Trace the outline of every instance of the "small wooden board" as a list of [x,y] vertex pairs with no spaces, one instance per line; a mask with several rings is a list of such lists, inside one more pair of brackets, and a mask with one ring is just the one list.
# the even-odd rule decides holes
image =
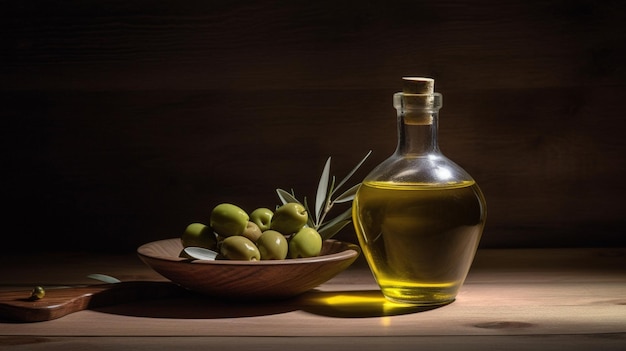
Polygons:
[[170,282],[136,281],[74,287],[47,289],[45,296],[38,300],[31,299],[31,290],[0,291],[0,319],[22,322],[40,322],[59,318],[71,313],[87,309],[128,302],[144,299],[162,298],[181,295],[186,290]]

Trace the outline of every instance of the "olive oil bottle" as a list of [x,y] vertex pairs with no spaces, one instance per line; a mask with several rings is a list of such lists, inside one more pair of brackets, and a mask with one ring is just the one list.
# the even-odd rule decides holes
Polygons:
[[474,179],[460,167],[441,153],[437,144],[437,130],[438,112],[442,105],[442,95],[434,92],[434,80],[427,78],[404,78],[404,91],[394,95],[394,105],[398,112],[398,144],[395,153],[372,170],[364,179],[353,202],[353,219],[358,239],[365,257],[384,296],[392,301],[422,305],[442,305],[453,301],[466,278],[478,246],[486,218],[486,204],[483,194]]

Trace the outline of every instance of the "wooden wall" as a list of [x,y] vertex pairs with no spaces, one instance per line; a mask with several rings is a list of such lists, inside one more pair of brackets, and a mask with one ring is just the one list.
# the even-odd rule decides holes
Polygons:
[[[294,188],[299,195],[313,196],[325,159],[332,155],[332,173],[342,177],[369,150],[374,150],[364,167],[364,172],[394,152],[396,141],[396,123],[391,94],[401,89],[401,76],[420,75],[436,78],[436,90],[445,96],[440,118],[440,144],[444,153],[474,175],[487,197],[489,212],[481,247],[555,247],[623,245],[626,200],[625,133],[626,73],[626,3],[620,1],[568,0],[530,1],[443,0],[435,1],[352,1],[70,0],[66,1],[0,1],[0,106],[2,153],[2,227],[5,251],[65,249],[131,251],[144,242],[178,236],[189,222],[206,221],[211,207],[222,201],[235,202],[247,209],[278,204],[274,188]],[[356,241],[351,227],[338,237]]]

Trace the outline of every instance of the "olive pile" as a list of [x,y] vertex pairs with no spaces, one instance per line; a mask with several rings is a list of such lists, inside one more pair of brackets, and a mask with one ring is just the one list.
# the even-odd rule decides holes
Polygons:
[[[313,257],[319,255],[322,247],[322,239],[319,233],[313,228],[307,226],[308,213],[304,206],[298,203],[287,203],[277,208],[275,212],[267,208],[258,208],[249,214],[239,207],[228,203],[223,203],[216,206],[211,212],[209,225],[201,223],[193,223],[188,225],[181,237],[182,247],[200,247],[215,251],[219,254],[217,259],[244,260],[248,261],[263,260],[282,260],[288,258]],[[180,256],[185,256],[183,251]]]

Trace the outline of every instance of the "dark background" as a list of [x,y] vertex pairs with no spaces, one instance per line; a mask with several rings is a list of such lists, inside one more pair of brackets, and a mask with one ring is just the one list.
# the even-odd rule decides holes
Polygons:
[[[279,203],[274,188],[295,189],[297,194],[313,197],[325,159],[332,155],[332,173],[342,178],[370,149],[374,152],[351,185],[396,149],[396,123],[391,94],[401,89],[401,76],[432,76],[445,101],[440,117],[440,145],[444,153],[472,174],[484,191],[488,204],[488,221],[480,247],[595,247],[624,245],[626,182],[624,127],[626,99],[626,1],[415,1],[142,1],[66,1],[0,1],[0,105],[2,153],[2,251],[76,250],[130,252],[147,241],[178,236],[189,222],[207,221],[210,209],[221,201],[234,202],[248,210]],[[351,226],[339,233],[339,238],[357,242]]]

